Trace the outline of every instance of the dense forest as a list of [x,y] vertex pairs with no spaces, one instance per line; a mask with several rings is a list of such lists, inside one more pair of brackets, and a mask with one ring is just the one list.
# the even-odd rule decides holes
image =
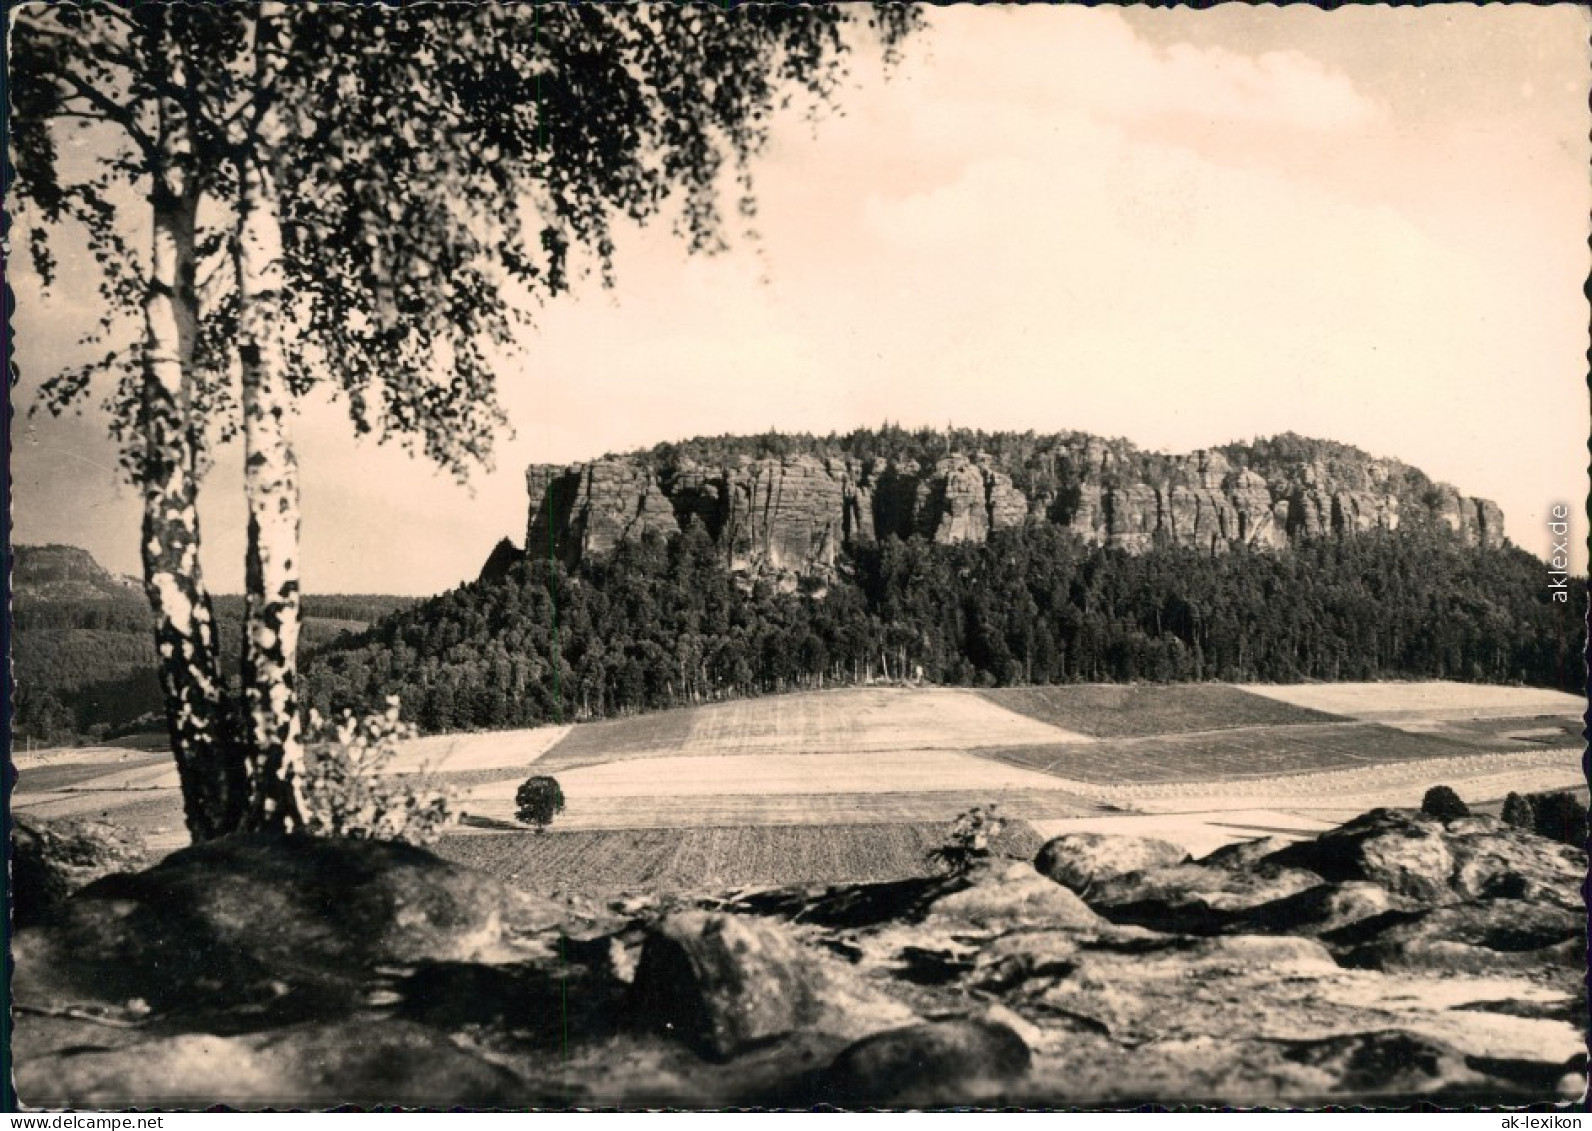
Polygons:
[[1074,681],[1288,681],[1430,678],[1519,683],[1579,691],[1583,685],[1580,608],[1548,601],[1543,563],[1516,548],[1468,548],[1441,530],[1308,540],[1287,551],[1210,552],[1167,546],[1137,555],[1089,544],[1053,526],[998,531],[984,544],[891,539],[849,550],[837,579],[816,592],[746,580],[727,571],[703,530],[621,544],[612,554],[569,571],[555,561],[533,560],[409,608],[315,651],[304,666],[307,701],[322,711],[373,706],[387,695],[401,695],[407,715],[427,731],[571,721],[754,694],[887,680],[983,686]]

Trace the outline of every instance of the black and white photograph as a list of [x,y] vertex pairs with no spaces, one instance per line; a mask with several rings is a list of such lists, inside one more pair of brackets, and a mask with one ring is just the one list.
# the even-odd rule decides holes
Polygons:
[[6,5],[8,414],[8,1106],[15,1112],[212,1111],[1582,1110],[1587,1089],[1587,621],[1592,12],[1575,4],[1088,6],[1080,4],[27,2]]

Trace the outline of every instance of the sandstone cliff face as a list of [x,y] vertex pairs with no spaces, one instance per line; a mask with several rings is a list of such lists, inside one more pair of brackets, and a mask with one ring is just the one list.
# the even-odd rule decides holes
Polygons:
[[1335,450],[1329,455],[1263,453],[1248,462],[1214,450],[1172,455],[1142,452],[1123,442],[1085,436],[1058,437],[1019,468],[986,453],[955,453],[933,460],[800,454],[759,458],[733,456],[711,466],[686,457],[613,457],[563,468],[535,465],[526,472],[531,504],[527,544],[531,553],[551,553],[570,563],[651,532],[664,536],[698,522],[722,550],[726,565],[737,570],[823,576],[847,543],[919,535],[943,544],[985,540],[995,531],[1035,522],[1056,524],[1094,542],[1139,552],[1161,543],[1221,552],[1239,545],[1279,549],[1298,539],[1399,529],[1401,522],[1450,529],[1471,545],[1501,545],[1504,518],[1496,504],[1429,481],[1400,463]]

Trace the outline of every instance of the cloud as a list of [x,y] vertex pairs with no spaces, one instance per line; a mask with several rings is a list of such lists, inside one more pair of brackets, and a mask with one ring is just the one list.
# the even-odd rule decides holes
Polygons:
[[[1386,120],[1388,107],[1359,90],[1348,76],[1297,50],[1270,50],[1253,57],[1220,47],[1175,43],[1160,48],[1139,37],[1121,14],[1108,10],[1061,5],[996,18],[979,8],[945,8],[937,10],[927,51],[908,61],[949,101],[983,110],[992,102],[1024,107],[1067,108],[1099,121],[1130,125],[1146,121],[1189,120],[1231,127],[1244,126],[1292,130],[1335,131],[1365,128]],[[990,117],[986,125],[999,131],[1000,120]]]

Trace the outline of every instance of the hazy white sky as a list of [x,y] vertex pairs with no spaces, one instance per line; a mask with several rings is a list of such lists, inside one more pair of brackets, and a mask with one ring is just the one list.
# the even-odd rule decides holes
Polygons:
[[[622,234],[616,291],[591,288],[546,310],[502,384],[516,432],[468,491],[397,450],[355,443],[338,407],[311,403],[300,416],[306,590],[432,593],[473,576],[497,538],[524,536],[524,464],[573,461],[700,434],[778,430],[828,432],[884,422],[1100,433],[1177,451],[1293,429],[1401,459],[1505,508],[1510,538],[1538,555],[1548,551],[1547,507],[1569,501],[1585,542],[1588,311],[1580,289],[1589,272],[1588,14],[1576,6],[1262,7],[1234,4],[1211,10],[961,6],[930,9],[930,27],[889,80],[862,54],[840,116],[817,127],[786,121],[758,169],[760,239],[712,259],[688,259],[662,229]],[[98,414],[60,422],[19,415],[13,429],[14,541],[79,543],[113,569],[137,573],[138,500],[117,478]],[[92,300],[80,277],[41,301],[33,277],[13,262],[21,410],[50,365],[65,357]],[[241,589],[244,516],[236,452],[225,455],[207,487],[205,570],[219,592]]]

